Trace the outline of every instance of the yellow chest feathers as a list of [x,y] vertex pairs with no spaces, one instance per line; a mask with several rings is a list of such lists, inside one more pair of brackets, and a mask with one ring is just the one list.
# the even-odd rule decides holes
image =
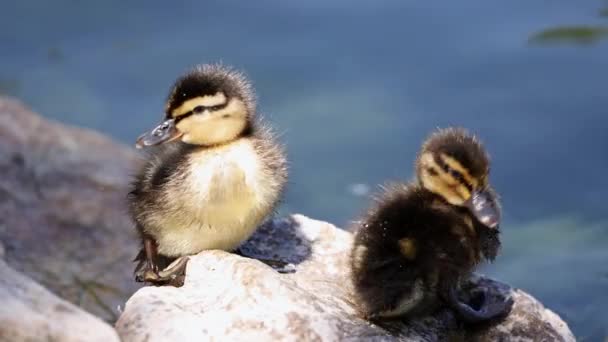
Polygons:
[[213,206],[222,206],[227,205],[234,206],[243,205],[242,200],[251,197],[255,197],[264,185],[266,176],[261,162],[251,143],[246,139],[229,145],[190,154],[184,179],[175,179],[174,188],[180,188],[187,195],[175,194],[183,200],[185,205],[190,204],[197,209],[202,203]]
[[179,255],[196,253],[205,249],[220,249],[229,250],[234,248],[249,237],[273,207],[279,195],[271,174],[265,166],[256,151],[251,141],[244,139],[225,146],[191,153],[187,162],[188,170],[170,180],[162,196],[165,210],[155,215],[151,234],[156,237],[160,252],[167,255]]

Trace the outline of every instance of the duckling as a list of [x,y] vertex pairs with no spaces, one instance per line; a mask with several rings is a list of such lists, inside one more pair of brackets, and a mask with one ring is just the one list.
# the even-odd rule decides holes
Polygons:
[[134,261],[139,261],[135,271],[137,281],[158,284],[178,284],[183,277],[188,255],[211,249],[233,251],[252,234],[265,218],[273,212],[282,195],[287,177],[286,157],[283,148],[276,142],[271,130],[257,118],[253,87],[241,72],[219,65],[200,65],[176,80],[166,102],[164,121],[137,139],[136,147],[150,150],[146,163],[136,176],[129,195],[130,211],[144,246]]
[[467,303],[461,302],[458,296],[459,285],[466,279],[479,263],[485,260],[492,261],[497,256],[500,246],[499,231],[500,207],[497,195],[489,183],[489,158],[480,141],[464,129],[450,128],[434,132],[423,145],[416,161],[416,180],[407,184],[397,183],[386,186],[383,192],[358,224],[350,257],[351,274],[356,300],[363,315],[370,320],[381,320],[418,317],[430,314],[443,304],[453,309],[462,320],[468,323],[482,322],[508,313],[513,303],[511,298],[490,302],[486,293],[480,289],[471,290],[474,299]]

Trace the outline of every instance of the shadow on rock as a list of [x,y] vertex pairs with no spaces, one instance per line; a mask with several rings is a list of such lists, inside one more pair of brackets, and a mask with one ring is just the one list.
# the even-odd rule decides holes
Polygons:
[[255,259],[266,260],[273,260],[295,265],[299,264],[310,258],[312,252],[311,245],[312,241],[301,231],[301,225],[296,218],[290,216],[276,220],[269,220],[262,224],[249,240],[246,241],[239,249],[243,256]]

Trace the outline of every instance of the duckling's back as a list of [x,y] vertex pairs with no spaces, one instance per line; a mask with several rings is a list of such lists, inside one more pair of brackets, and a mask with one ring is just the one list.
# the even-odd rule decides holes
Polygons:
[[477,261],[479,248],[465,218],[447,209],[443,204],[435,202],[436,197],[413,184],[395,184],[389,186],[361,222],[356,233],[351,258],[352,277],[358,299],[362,306],[361,311],[368,316],[393,317],[431,312],[437,304],[437,286],[444,281],[456,281],[459,276],[473,267]]

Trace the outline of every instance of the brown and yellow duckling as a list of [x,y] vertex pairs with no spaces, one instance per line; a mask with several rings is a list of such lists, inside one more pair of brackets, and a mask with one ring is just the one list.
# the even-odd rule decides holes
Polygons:
[[167,99],[164,122],[138,138],[137,147],[159,146],[150,149],[147,161],[136,177],[129,195],[130,211],[144,246],[137,257],[136,280],[160,284],[171,283],[183,274],[188,256],[208,249],[234,250],[254,232],[258,226],[274,209],[281,197],[287,177],[286,160],[282,147],[276,143],[269,129],[258,120],[252,86],[241,73],[219,65],[202,65],[195,68],[176,81]]
[[453,309],[460,318],[470,323],[488,320],[508,313],[513,303],[511,298],[491,303],[483,290],[476,294],[476,304],[464,303],[458,297],[460,285],[483,259],[492,261],[496,256],[500,247],[499,234],[500,209],[497,197],[490,185],[488,177],[490,168],[488,155],[480,142],[464,130],[450,128],[433,133],[423,145],[416,162],[417,181],[407,184],[394,184],[387,186],[374,205],[358,224],[351,256],[351,271],[356,300],[363,314],[369,319],[376,320],[419,317],[431,313],[443,304]]

